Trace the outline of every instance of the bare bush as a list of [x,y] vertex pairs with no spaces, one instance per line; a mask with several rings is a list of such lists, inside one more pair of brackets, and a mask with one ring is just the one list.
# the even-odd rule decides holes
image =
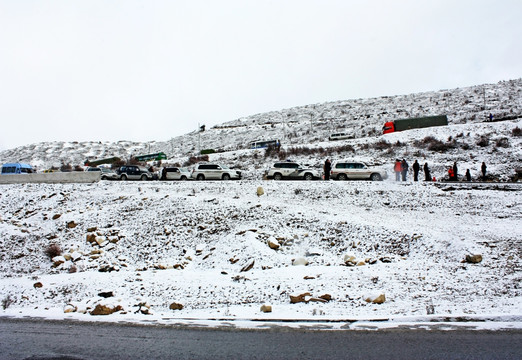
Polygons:
[[54,243],[52,243],[46,248],[45,253],[50,259],[51,259],[62,254],[62,250],[58,244]]
[[381,140],[380,140],[374,144],[374,148],[377,150],[384,150],[389,149],[392,145],[387,141],[383,139]]
[[209,156],[207,155],[203,155],[199,156],[191,156],[184,164],[184,166],[190,166],[200,162],[205,162],[209,161]]
[[508,138],[504,137],[496,140],[495,145],[497,147],[506,148],[510,147],[510,144]]
[[487,147],[489,144],[489,139],[485,136],[481,136],[479,140],[478,140],[476,144],[481,147]]
[[14,301],[10,295],[7,295],[2,301],[2,306],[3,310],[6,310]]
[[522,128],[521,130],[518,126],[516,127],[512,130],[512,135],[516,137],[518,137],[522,136]]

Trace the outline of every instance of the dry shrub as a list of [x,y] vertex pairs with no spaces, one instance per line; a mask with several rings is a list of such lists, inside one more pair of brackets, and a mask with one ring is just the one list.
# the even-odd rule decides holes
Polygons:
[[2,301],[2,306],[3,310],[6,310],[14,301],[10,295],[7,295]]
[[521,130],[518,126],[516,127],[512,130],[512,135],[516,137],[518,137],[522,136],[522,128]]
[[374,148],[377,150],[384,150],[389,149],[392,145],[387,141],[383,139],[381,140],[380,140],[374,144]]
[[479,140],[478,140],[476,144],[481,147],[487,147],[489,144],[489,139],[485,136],[481,136]]
[[495,143],[496,147],[506,148],[510,147],[510,144],[508,138],[505,137],[497,139]]
[[53,243],[49,245],[45,251],[45,254],[51,259],[62,254],[62,250],[58,244],[54,243]]

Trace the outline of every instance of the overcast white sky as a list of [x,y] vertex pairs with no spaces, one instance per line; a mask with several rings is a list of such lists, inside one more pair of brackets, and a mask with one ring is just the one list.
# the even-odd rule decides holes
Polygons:
[[367,0],[262,0],[112,1],[108,0],[52,1],[0,0],[0,150],[42,141],[129,140],[140,141],[163,140],[195,130],[198,124],[213,125],[253,114],[321,102],[401,94],[483,84],[522,77],[522,0],[471,1]]

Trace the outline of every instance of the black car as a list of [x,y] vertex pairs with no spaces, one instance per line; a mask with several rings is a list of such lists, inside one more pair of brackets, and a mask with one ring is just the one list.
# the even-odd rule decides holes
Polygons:
[[146,168],[142,166],[130,165],[126,165],[120,167],[117,172],[121,180],[140,180],[144,181],[153,179],[153,174]]

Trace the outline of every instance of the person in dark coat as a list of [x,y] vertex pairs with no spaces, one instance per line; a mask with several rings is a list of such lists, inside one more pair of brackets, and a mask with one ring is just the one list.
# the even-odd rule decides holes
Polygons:
[[482,162],[481,169],[482,174],[482,178],[485,179],[486,175],[486,171],[487,167],[485,163],[486,162]]
[[430,170],[427,163],[425,163],[423,167],[423,168],[425,175],[425,181],[431,181],[431,177]]
[[406,181],[408,169],[409,168],[408,164],[404,158],[401,163],[401,169],[402,181]]
[[471,176],[470,171],[471,170],[467,169],[465,175],[466,181],[471,182]]
[[453,179],[451,180],[457,181],[458,179],[458,171],[457,164],[458,163],[454,162],[452,170],[453,170]]
[[331,167],[331,163],[329,159],[326,159],[324,166],[324,178],[325,180],[329,180],[330,178]]
[[413,165],[414,177],[414,181],[418,181],[418,176],[420,168],[420,166],[417,160],[416,159]]

